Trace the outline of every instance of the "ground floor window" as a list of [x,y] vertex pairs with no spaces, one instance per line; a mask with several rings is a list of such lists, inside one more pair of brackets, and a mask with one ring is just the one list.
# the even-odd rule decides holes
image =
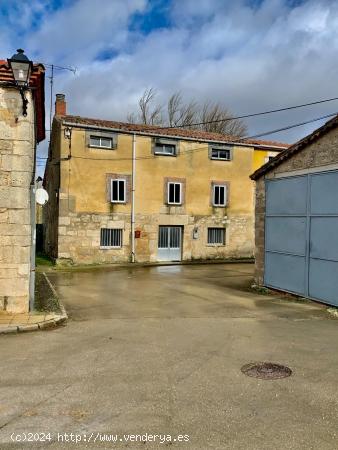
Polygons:
[[103,247],[121,248],[122,246],[122,234],[123,230],[121,229],[117,229],[101,228],[100,242],[100,246]]
[[212,244],[225,245],[225,229],[223,228],[208,228],[208,237],[207,242],[208,244]]

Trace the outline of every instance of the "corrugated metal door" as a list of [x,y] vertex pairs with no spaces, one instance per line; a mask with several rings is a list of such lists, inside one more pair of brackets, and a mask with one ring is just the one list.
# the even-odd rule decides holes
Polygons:
[[179,226],[159,226],[158,249],[158,261],[181,261],[181,256],[182,228]]
[[265,285],[322,301],[331,304],[338,305],[338,182],[338,172],[334,171],[272,180],[266,180],[265,254]]

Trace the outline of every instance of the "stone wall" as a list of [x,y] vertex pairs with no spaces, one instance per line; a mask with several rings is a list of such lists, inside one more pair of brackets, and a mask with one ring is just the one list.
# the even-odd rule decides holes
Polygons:
[[[27,118],[22,115],[22,102],[19,92],[15,89],[0,87],[0,166],[1,170],[0,177],[0,309],[12,312],[26,312],[29,308],[29,286],[31,235],[30,208],[30,185],[32,176],[35,139],[34,132],[34,119],[33,108],[29,107]],[[29,106],[33,103],[29,92],[27,93]]]
[[[160,225],[170,225],[183,226],[183,243],[182,260],[205,259],[244,258],[253,256],[253,216],[241,216],[227,217],[222,215],[206,216],[191,216],[184,214],[161,214],[147,215],[137,214],[135,218],[135,229],[140,232],[140,237],[135,239],[136,262],[157,262],[158,232]],[[68,212],[66,216],[59,216],[58,227],[58,263],[90,264],[113,263],[126,262],[130,261],[131,247],[131,227],[129,214],[108,214]],[[122,248],[107,249],[100,247],[100,228],[117,228],[123,230],[123,243]],[[224,227],[226,231],[226,245],[207,245],[207,227]],[[193,232],[197,227],[198,233],[197,239],[193,239]],[[60,205],[67,199],[60,199]]]
[[255,257],[256,261],[255,276],[255,282],[259,285],[263,285],[264,275],[264,264],[265,242],[264,238],[265,228],[265,178],[269,179],[284,175],[291,176],[315,170],[322,171],[320,170],[338,169],[338,130],[334,129],[303,149],[299,152],[270,171],[264,176],[257,180],[256,185],[255,224]]

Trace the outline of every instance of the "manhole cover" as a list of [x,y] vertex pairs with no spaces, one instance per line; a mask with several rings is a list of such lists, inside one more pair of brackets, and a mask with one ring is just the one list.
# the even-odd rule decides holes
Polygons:
[[285,366],[279,364],[266,362],[260,362],[258,363],[252,363],[244,365],[241,370],[245,375],[262,379],[278,379],[288,377],[292,375],[292,370]]

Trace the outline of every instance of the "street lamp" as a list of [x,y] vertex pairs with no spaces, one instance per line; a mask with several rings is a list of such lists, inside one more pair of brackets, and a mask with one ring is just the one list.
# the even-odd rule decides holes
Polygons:
[[22,98],[23,106],[23,115],[26,116],[27,114],[27,107],[28,101],[25,96],[25,91],[29,85],[29,82],[33,64],[27,57],[22,49],[18,49],[16,54],[13,55],[12,58],[8,59],[8,63],[12,71],[16,86],[18,87]]

